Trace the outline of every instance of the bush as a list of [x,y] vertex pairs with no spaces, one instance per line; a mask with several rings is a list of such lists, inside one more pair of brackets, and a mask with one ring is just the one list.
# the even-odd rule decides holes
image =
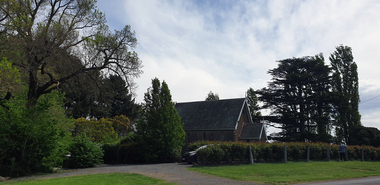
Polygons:
[[[263,143],[227,142],[222,143],[217,141],[213,142],[209,141],[200,141],[189,144],[189,149],[193,150],[200,146],[207,144],[214,144],[214,146],[203,149],[197,152],[198,160],[203,163],[218,163],[222,161],[228,162],[239,161],[249,161],[249,153],[248,146],[251,145],[253,157],[255,161],[274,162],[279,162],[284,161],[284,147],[287,146],[287,160],[292,161],[307,160],[307,148],[310,147],[310,160],[327,160],[327,148],[330,148],[330,160],[339,160],[339,145],[332,145],[325,143],[297,143],[293,142],[287,143]],[[364,160],[379,161],[380,159],[380,148],[365,146],[355,146],[348,146],[348,156],[349,160],[361,160],[362,152],[361,154],[362,148],[364,151]]]
[[70,134],[68,131],[73,124],[70,119],[66,118],[63,108],[59,105],[63,96],[57,93],[51,93],[42,96],[38,101],[36,106],[32,108],[26,108],[26,98],[20,95],[6,102],[3,101],[0,109],[0,176],[22,176],[39,172],[50,172],[55,167],[61,166],[64,158],[68,151],[68,147],[71,140]]
[[109,164],[115,164],[136,163],[141,162],[143,161],[143,157],[141,156],[139,144],[135,141],[135,135],[131,132],[130,132],[127,137],[123,138],[120,142],[116,143],[107,143],[102,146],[102,147],[104,151],[104,163]]
[[225,153],[224,152],[221,148],[220,145],[216,144],[217,145],[209,146],[207,147],[197,151],[197,160],[202,163],[210,162],[213,163],[217,163],[221,162],[224,157]]
[[109,164],[116,164],[118,159],[119,143],[107,143],[103,145],[102,144],[102,148],[104,152],[104,154],[103,159],[104,163]]
[[90,139],[84,134],[80,135],[82,136],[77,137],[77,141],[71,144],[70,149],[71,156],[69,157],[68,162],[68,167],[71,168],[81,168],[92,167],[96,165],[100,165],[103,160],[102,159],[104,154],[103,153],[102,149],[94,143],[90,141]]

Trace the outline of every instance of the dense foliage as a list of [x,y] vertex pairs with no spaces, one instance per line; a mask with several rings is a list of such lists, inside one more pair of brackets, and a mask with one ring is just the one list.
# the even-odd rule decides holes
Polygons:
[[[279,124],[282,130],[280,140],[285,141],[307,141],[332,142],[339,143],[343,141],[349,144],[361,144],[365,141],[359,136],[357,131],[362,127],[360,121],[360,116],[358,108],[359,99],[358,88],[358,78],[357,67],[353,59],[351,48],[347,46],[337,46],[335,52],[329,57],[332,67],[325,65],[323,54],[319,54],[313,57],[292,58],[279,61],[278,67],[268,71],[273,80],[269,82],[267,87],[257,91],[259,98],[264,104],[263,108],[267,108],[271,109],[271,114],[268,118],[269,121]],[[336,138],[331,137],[334,130]]]
[[[257,143],[235,142],[219,142],[202,141],[189,144],[189,150],[194,150],[199,147],[206,144],[209,145],[208,147],[197,151],[198,160],[202,163],[215,163],[226,162],[228,163],[241,161],[239,162],[249,161],[249,151],[248,146],[251,145],[252,152],[255,162],[284,162],[284,154],[285,146],[287,146],[287,161],[302,161],[307,159],[307,148],[310,147],[310,160],[327,160],[327,148],[329,148],[330,154],[330,160],[339,160],[339,145],[332,145],[324,143],[309,143],[305,142],[297,143],[293,142],[287,143]],[[362,148],[364,152],[364,160],[369,161],[380,161],[380,148],[365,146],[358,146],[356,145],[352,146],[348,146],[348,160],[362,160]]]
[[343,141],[349,144],[361,144],[361,138],[357,136],[358,130],[361,126],[359,110],[359,104],[360,100],[359,95],[359,90],[357,66],[353,59],[352,51],[350,47],[346,46],[338,46],[333,54],[331,54],[330,59],[332,67],[332,90],[336,98],[334,101],[334,112],[333,116],[336,129],[336,134],[339,140]]
[[136,134],[139,139],[139,144],[141,147],[141,151],[146,161],[155,162],[173,161],[180,156],[180,152],[184,143],[185,137],[185,133],[183,129],[183,124],[180,117],[177,112],[172,101],[170,91],[165,81],[163,81],[161,85],[159,80],[156,78],[152,80],[152,88],[149,88],[147,93],[145,93],[144,100],[145,102],[142,107],[143,110],[141,118],[137,122],[136,128],[137,130]]
[[215,93],[215,94],[211,91],[210,91],[205,99],[205,101],[212,101],[219,100],[219,97],[218,93]]
[[100,11],[95,8],[96,0],[75,0],[69,1],[53,0],[49,1],[43,0],[37,0],[33,1],[27,0],[6,0],[1,2],[0,17],[0,29],[2,49],[0,53],[1,57],[6,57],[14,63],[25,76],[28,91],[27,95],[29,108],[35,106],[41,95],[49,93],[53,90],[58,89],[60,84],[64,83],[76,75],[94,71],[108,70],[121,76],[127,81],[131,90],[134,87],[132,78],[139,76],[141,73],[141,62],[133,48],[136,44],[135,33],[131,31],[130,26],[126,26],[120,31],[111,32],[107,26],[105,17]]
[[76,142],[73,142],[70,146],[70,156],[67,161],[67,167],[74,168],[81,168],[92,167],[96,165],[100,165],[103,160],[103,156],[104,154],[101,148],[96,144],[90,141],[90,139],[85,135],[87,134],[80,134],[82,135],[76,138]]
[[140,106],[134,102],[135,100],[128,89],[129,87],[124,80],[120,76],[114,75],[105,76],[105,77],[98,73],[92,72],[93,73],[88,73],[77,75],[61,86],[67,100],[65,106],[68,115],[75,118],[86,117],[99,119],[104,118],[112,118],[119,115],[124,115],[132,121],[136,119],[137,117]]
[[[72,138],[69,131],[74,131],[75,137],[86,132],[97,142],[116,141],[118,136],[125,136],[130,130],[130,121],[128,116],[133,119],[137,117],[138,108],[132,97],[135,85],[133,79],[141,74],[141,61],[133,50],[136,45],[135,33],[131,30],[130,26],[125,26],[122,30],[111,32],[106,24],[105,16],[95,7],[96,0],[72,0],[68,1],[54,0],[49,1],[43,0],[5,0],[0,2],[0,71],[0,148],[0,176],[17,176],[46,171],[50,171],[55,167],[61,167],[67,154]],[[89,142],[79,136],[72,145],[73,157],[80,147],[87,147],[91,148]],[[95,149],[87,151],[85,158],[91,155],[97,155],[93,161],[88,163],[98,164],[99,152]],[[74,119],[68,119],[65,113],[76,118],[84,117],[96,118],[99,120],[77,120],[74,130]],[[67,98],[64,102],[64,94]],[[80,166],[88,166],[87,163]]]
[[35,107],[27,109],[25,106],[27,102],[26,97],[20,96],[16,96],[15,98],[5,102],[0,108],[0,167],[0,176],[20,176],[41,171],[47,172],[58,166],[62,165],[65,156],[68,152],[68,147],[71,141],[70,132],[67,131],[72,128],[73,123],[71,119],[67,119],[62,108],[58,106],[62,101],[62,96],[56,93],[41,96]]
[[325,65],[323,56],[320,54],[313,57],[292,58],[279,61],[278,67],[269,71],[272,76],[272,80],[269,84],[268,87],[258,91],[259,99],[264,102],[264,108],[271,108],[271,113],[275,118],[270,121],[280,123],[283,137],[282,140],[289,141],[303,141],[307,140],[316,141],[330,142],[329,132],[331,128],[330,117],[331,106],[330,80],[330,68]]
[[117,164],[134,163],[145,162],[141,152],[141,148],[139,144],[135,141],[135,136],[131,131],[127,137],[123,138],[120,142],[114,143],[107,143],[102,146],[102,148],[104,151],[104,163],[109,164]]
[[248,107],[250,111],[251,117],[253,121],[253,122],[258,123],[261,121],[262,117],[260,110],[261,109],[259,105],[258,104],[258,98],[254,89],[250,88],[249,88],[246,93],[246,96]]

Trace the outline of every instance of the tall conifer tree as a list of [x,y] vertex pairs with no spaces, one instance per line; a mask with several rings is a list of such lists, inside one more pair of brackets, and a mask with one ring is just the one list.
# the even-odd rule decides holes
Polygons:
[[292,58],[279,61],[278,67],[267,72],[272,75],[272,80],[267,87],[257,91],[260,101],[264,102],[264,108],[270,108],[272,117],[270,121],[281,125],[283,140],[286,141],[329,141],[331,137],[329,133],[330,114],[329,101],[326,97],[329,97],[329,67],[325,65],[323,55],[321,54],[312,57]]
[[172,160],[180,155],[181,148],[184,144],[185,137],[185,133],[183,129],[183,124],[180,117],[177,112],[172,101],[170,91],[165,81],[164,80],[160,86],[160,81],[156,78],[152,80],[152,88],[149,88],[144,97],[145,103],[142,107],[143,112],[141,117],[137,122],[137,135],[140,140],[143,154],[142,154],[147,161],[152,162],[163,162],[167,160]]
[[359,93],[358,88],[359,86],[358,81],[358,77],[357,66],[353,59],[352,51],[350,47],[341,45],[341,46],[336,47],[336,51],[330,55],[330,59],[333,73],[332,78],[333,78],[332,85],[333,91],[337,100],[334,103],[334,116],[336,128],[336,135],[340,141],[344,141],[348,144],[356,144],[354,140],[357,129],[361,126],[359,110]]

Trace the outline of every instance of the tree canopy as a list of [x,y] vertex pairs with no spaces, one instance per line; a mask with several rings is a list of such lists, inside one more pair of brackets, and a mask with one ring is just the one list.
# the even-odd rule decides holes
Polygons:
[[64,92],[67,99],[65,106],[68,111],[68,115],[75,117],[73,118],[87,117],[99,119],[104,118],[111,118],[120,115],[126,116],[131,120],[136,120],[140,106],[136,103],[125,82],[120,76],[114,75],[110,75],[107,77],[103,77],[98,73],[93,72],[92,74],[87,73],[78,75],[69,80],[67,83],[63,84],[61,90]]
[[180,117],[177,112],[172,101],[170,91],[165,81],[163,81],[161,85],[159,80],[156,78],[152,80],[152,87],[148,89],[148,93],[145,93],[144,100],[145,102],[142,107],[143,112],[140,118],[137,122],[137,135],[140,140],[140,145],[142,149],[142,153],[147,161],[154,162],[163,162],[168,159],[172,160],[179,156],[185,139],[185,132],[183,129],[183,124]]
[[142,73],[141,68],[141,62],[137,55],[133,50],[136,44],[135,34],[131,31],[130,26],[125,26],[123,30],[111,32],[106,24],[105,16],[95,7],[96,0],[37,0],[33,1],[27,0],[6,0],[0,2],[0,30],[2,42],[2,48],[1,53],[2,57],[6,57],[25,74],[24,78],[27,79],[28,93],[28,103],[29,107],[34,106],[40,96],[58,88],[60,84],[64,83],[71,78],[79,74],[94,71],[106,70],[106,72],[117,74],[123,77],[131,91],[134,87],[133,78],[138,76]]
[[351,48],[347,46],[337,46],[335,51],[331,54],[329,58],[331,62],[333,75],[332,76],[332,90],[337,98],[335,99],[334,106],[334,117],[336,128],[336,134],[339,140],[346,142],[348,144],[352,144],[350,138],[354,138],[357,133],[357,131],[361,126],[359,110],[359,90],[357,66],[353,59],[354,59]]
[[210,91],[205,99],[205,101],[212,101],[219,100],[219,96],[216,92],[215,94],[211,91]]
[[253,122],[259,123],[261,119],[262,116],[260,111],[259,110],[261,109],[259,105],[258,104],[258,98],[257,98],[255,90],[251,88],[249,88],[246,93],[246,96],[248,105]]
[[[303,141],[307,140],[316,141],[322,141],[329,140],[330,121],[329,107],[330,103],[328,99],[330,89],[328,88],[330,68],[324,64],[323,54],[320,54],[313,57],[292,58],[279,61],[278,67],[267,72],[272,75],[272,80],[267,87],[256,92],[260,95],[259,100],[264,101],[264,108],[270,108],[272,116],[277,117],[271,121],[281,124],[283,139],[289,141]],[[323,137],[319,139],[316,134]]]

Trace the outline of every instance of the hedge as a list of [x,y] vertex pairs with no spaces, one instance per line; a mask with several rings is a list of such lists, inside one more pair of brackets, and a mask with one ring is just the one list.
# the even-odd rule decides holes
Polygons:
[[[327,148],[329,148],[330,154],[330,160],[339,160],[339,145],[335,145],[324,143],[294,143],[296,142],[288,143],[265,143],[259,142],[255,143],[239,142],[225,142],[203,141],[197,141],[199,142],[190,143],[188,147],[189,151],[195,150],[197,148],[204,145],[210,145],[210,146],[197,152],[198,161],[202,163],[218,163],[222,162],[226,163],[237,162],[245,162],[249,161],[249,144],[251,147],[253,157],[256,162],[284,162],[284,149],[287,145],[287,161],[300,161],[307,160],[307,149],[310,148],[310,155],[308,159],[318,161],[327,161]],[[362,160],[362,149],[364,152],[364,161],[380,161],[380,147],[360,146],[354,145],[356,146],[348,146],[348,160]]]

